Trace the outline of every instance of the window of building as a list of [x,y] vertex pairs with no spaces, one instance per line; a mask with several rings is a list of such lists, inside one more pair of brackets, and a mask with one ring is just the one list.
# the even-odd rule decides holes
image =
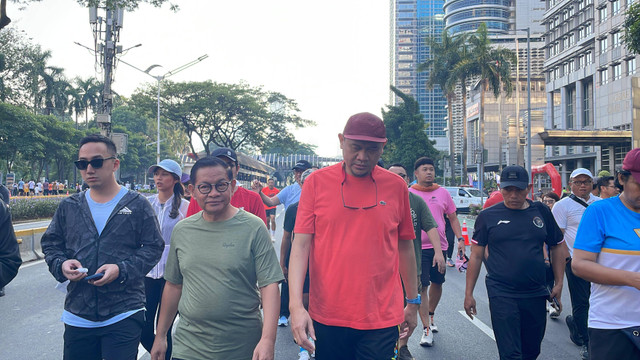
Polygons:
[[613,0],[615,1],[611,1],[612,11],[612,16],[618,14],[620,11],[620,0]]
[[622,31],[618,31],[618,32],[613,33],[612,38],[613,41],[612,42],[613,48],[615,48],[621,45],[622,45]]
[[568,72],[570,73],[574,71],[575,71],[575,62],[573,59],[568,62]]
[[585,57],[585,56],[586,55],[582,54],[578,56],[578,68],[583,68],[586,66]]
[[599,40],[600,54],[601,54],[605,53],[608,49],[608,38],[606,37]]
[[586,64],[589,65],[593,63],[593,52],[594,51],[590,50],[586,52],[585,51]]
[[568,46],[570,47],[574,45],[574,35],[575,37],[574,33],[569,33],[567,39],[568,37]]
[[570,6],[567,13],[569,18],[573,16],[574,14],[574,7],[572,6]]
[[622,74],[622,65],[620,64],[616,64],[612,66],[613,77],[613,81],[620,79]]
[[573,88],[568,88],[567,91],[567,97],[568,101],[566,103],[566,129],[574,129],[574,105],[575,89]]
[[602,22],[606,20],[608,15],[608,10],[606,6],[604,7],[599,9],[599,18],[600,22]]
[[604,85],[608,83],[609,79],[609,71],[607,67],[606,69],[604,69],[599,71],[600,81],[600,85]]
[[635,57],[632,59],[630,59],[626,61],[627,71],[628,75],[631,75],[636,73],[636,61]]
[[584,82],[583,85],[583,98],[581,99],[583,102],[583,110],[582,127],[587,128],[592,126],[593,122],[591,118],[592,110],[591,112],[592,103],[591,99],[592,99],[593,86],[593,82]]

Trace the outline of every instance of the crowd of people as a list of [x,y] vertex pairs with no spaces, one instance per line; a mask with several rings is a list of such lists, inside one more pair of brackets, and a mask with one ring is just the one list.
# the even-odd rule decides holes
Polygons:
[[[290,326],[300,359],[414,359],[407,344],[418,323],[422,324],[419,346],[431,347],[438,329],[436,311],[442,295],[447,265],[467,257],[462,231],[451,195],[435,182],[435,161],[426,157],[417,158],[412,169],[416,182],[410,186],[408,168],[396,162],[385,169],[378,164],[387,140],[384,122],[370,112],[352,115],[338,137],[344,161],[319,169],[303,159],[293,166],[295,182],[279,190],[271,180],[244,188],[236,180],[240,165],[234,149],[221,148],[196,162],[188,175],[174,160],[166,159],[150,167],[158,193],[148,198],[117,183],[115,176],[120,164],[113,141],[101,135],[90,135],[81,140],[75,164],[88,188],[63,199],[41,241],[49,271],[67,290],[62,319],[64,326],[63,359],[136,359],[140,343],[154,359],[273,359],[277,326]],[[562,293],[566,277],[571,299],[571,314],[565,317],[570,340],[580,347],[576,354],[585,359],[640,359],[640,259],[640,148],[627,153],[621,169],[615,176],[596,179],[587,168],[574,169],[569,178],[570,194],[537,194],[542,201],[532,201],[531,175],[521,166],[505,166],[500,175],[500,199],[479,213],[475,223],[467,267],[463,309],[471,319],[478,313],[474,290],[484,263],[491,321],[500,359],[534,359],[539,356],[548,316],[557,320],[563,310]],[[20,261],[11,225],[0,231],[0,287],[15,277]],[[279,262],[275,247],[275,209],[280,203],[286,208]],[[4,203],[0,203],[0,221],[10,223],[10,215]]]
[[22,177],[19,181],[7,186],[9,186],[11,190],[11,196],[40,196],[61,195],[65,194],[68,189],[67,184],[64,182],[55,180],[50,182],[46,179],[42,181],[31,180],[25,181]]

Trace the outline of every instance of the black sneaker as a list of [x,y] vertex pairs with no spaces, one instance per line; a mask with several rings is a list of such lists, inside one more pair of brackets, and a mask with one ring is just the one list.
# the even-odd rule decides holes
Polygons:
[[588,360],[589,358],[589,356],[588,345],[584,344],[585,345],[582,345],[580,352],[581,359],[584,360]]
[[415,360],[411,353],[410,352],[407,345],[404,345],[398,349],[398,353],[397,360]]
[[583,346],[584,344],[578,333],[578,330],[576,325],[573,319],[572,315],[568,315],[565,319],[565,321],[568,327],[570,334],[570,340],[575,344],[578,346]]

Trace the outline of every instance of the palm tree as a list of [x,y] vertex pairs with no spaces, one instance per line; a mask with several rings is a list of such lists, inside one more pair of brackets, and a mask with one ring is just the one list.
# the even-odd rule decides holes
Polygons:
[[469,37],[469,42],[470,46],[469,50],[470,56],[461,61],[454,67],[452,72],[459,78],[465,74],[469,77],[476,76],[479,78],[481,92],[479,121],[480,127],[480,140],[482,151],[484,151],[484,113],[485,95],[486,91],[491,90],[497,99],[502,91],[502,85],[504,85],[507,97],[511,95],[513,89],[511,79],[511,64],[515,62],[515,56],[511,50],[504,48],[495,48],[491,46],[491,41],[485,24],[481,23],[475,34]]
[[[463,140],[462,153],[461,159],[462,163],[462,175],[461,179],[463,183],[467,177],[467,161],[468,153],[467,130],[466,112],[467,90],[467,83],[471,75],[463,71],[457,72],[455,67],[452,71],[452,75],[449,80],[454,83],[449,86],[456,86],[453,84],[459,84],[461,89],[461,98],[460,102],[462,106],[461,114],[462,116]],[[467,62],[471,57],[472,52],[469,45],[463,45],[461,49],[460,58],[461,58],[460,62]],[[465,33],[456,36],[462,37],[461,41],[466,44],[468,44],[469,36]]]
[[442,31],[441,39],[429,38],[426,40],[432,54],[436,54],[433,58],[419,65],[418,72],[429,71],[429,75],[427,87],[432,90],[436,85],[440,87],[447,100],[448,108],[448,124],[450,157],[450,167],[452,174],[452,185],[456,183],[455,174],[455,155],[454,144],[453,121],[453,109],[452,105],[455,98],[455,81],[452,81],[452,71],[462,59],[464,45],[466,38],[463,36],[450,36],[447,31]]
[[95,109],[98,103],[101,87],[98,81],[93,77],[91,77],[85,80],[78,78],[75,79],[76,87],[81,97],[80,100],[84,110],[80,111],[85,113],[85,125],[88,129],[88,109]]

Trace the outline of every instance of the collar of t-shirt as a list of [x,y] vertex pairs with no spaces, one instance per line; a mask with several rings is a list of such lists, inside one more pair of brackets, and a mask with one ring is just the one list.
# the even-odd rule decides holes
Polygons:
[[90,189],[88,189],[85,196],[90,210],[91,212],[94,223],[99,234],[102,232],[110,215],[117,204],[125,195],[128,191],[125,186],[121,186],[119,192],[112,199],[105,203],[100,203],[96,202],[91,198],[90,193]]

